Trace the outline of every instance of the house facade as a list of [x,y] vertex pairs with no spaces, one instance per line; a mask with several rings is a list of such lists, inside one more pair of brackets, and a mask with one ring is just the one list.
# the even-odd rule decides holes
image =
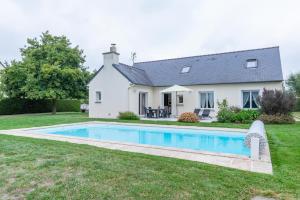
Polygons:
[[[279,47],[274,47],[206,55],[162,60],[136,63],[132,66],[127,65],[119,62],[119,54],[114,43],[110,48],[109,52],[103,53],[103,64],[89,84],[89,117],[96,118],[116,118],[119,112],[127,111],[131,111],[139,115],[144,115],[145,107],[159,108],[169,107],[172,113],[180,114],[184,112],[193,112],[194,108],[206,109],[210,109],[213,117],[218,111],[218,102],[226,99],[229,105],[247,109],[257,108],[256,97],[261,93],[264,88],[281,90],[283,78],[280,58]],[[164,93],[160,91],[174,85],[179,85],[190,89],[190,92],[178,92]]]

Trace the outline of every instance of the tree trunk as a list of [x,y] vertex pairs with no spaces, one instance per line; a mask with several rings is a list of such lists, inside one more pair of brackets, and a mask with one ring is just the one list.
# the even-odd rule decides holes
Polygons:
[[52,113],[53,115],[56,114],[57,100],[55,99],[53,100],[52,101]]

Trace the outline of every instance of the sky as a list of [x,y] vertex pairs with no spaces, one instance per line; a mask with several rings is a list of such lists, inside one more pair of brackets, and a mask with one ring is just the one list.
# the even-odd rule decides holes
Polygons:
[[111,43],[116,43],[121,63],[131,64],[131,52],[137,52],[136,62],[199,55],[276,46],[280,46],[281,58],[283,69],[284,79],[291,73],[300,72],[300,65],[299,61],[300,55],[300,0],[294,0],[167,0],[111,0],[107,1],[93,0],[0,0],[0,61],[20,60],[19,48],[24,47],[27,38],[39,37],[43,31],[49,30],[52,35],[66,35],[71,41],[73,46],[77,45],[83,50],[86,57],[86,65],[91,71],[100,67],[103,61],[102,53],[108,51]]

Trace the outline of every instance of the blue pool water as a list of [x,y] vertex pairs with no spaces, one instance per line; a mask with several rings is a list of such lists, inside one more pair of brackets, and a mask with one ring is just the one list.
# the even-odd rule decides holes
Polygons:
[[213,131],[190,129],[182,129],[168,128],[152,127],[140,126],[120,125],[98,124],[89,124],[87,125],[73,125],[61,127],[41,129],[36,130],[35,132],[79,137],[84,138],[91,138],[106,141],[114,141],[139,144],[160,146],[165,147],[172,147],[184,149],[200,150],[223,153],[228,153],[249,156],[251,151],[244,144],[245,134],[236,132],[218,131]]

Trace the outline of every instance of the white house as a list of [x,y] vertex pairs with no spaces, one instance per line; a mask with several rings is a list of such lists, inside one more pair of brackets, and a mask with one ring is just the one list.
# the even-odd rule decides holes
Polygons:
[[[245,108],[257,108],[256,98],[264,88],[269,89],[282,89],[282,84],[283,78],[280,58],[279,47],[274,47],[223,53],[178,58],[144,62],[135,63],[131,66],[125,64],[119,63],[119,53],[117,53],[116,47],[113,43],[109,52],[103,53],[104,61],[103,65],[89,84],[89,116],[93,118],[116,118],[121,111],[131,111],[139,115],[143,115],[146,107],[171,107],[173,115],[175,111],[179,114],[183,112],[193,112],[194,108],[211,109],[211,114],[215,115],[218,110],[217,102],[226,99],[230,105]],[[190,89],[190,92],[178,93],[173,92],[169,93],[162,93],[161,91],[173,85],[179,85]]]

